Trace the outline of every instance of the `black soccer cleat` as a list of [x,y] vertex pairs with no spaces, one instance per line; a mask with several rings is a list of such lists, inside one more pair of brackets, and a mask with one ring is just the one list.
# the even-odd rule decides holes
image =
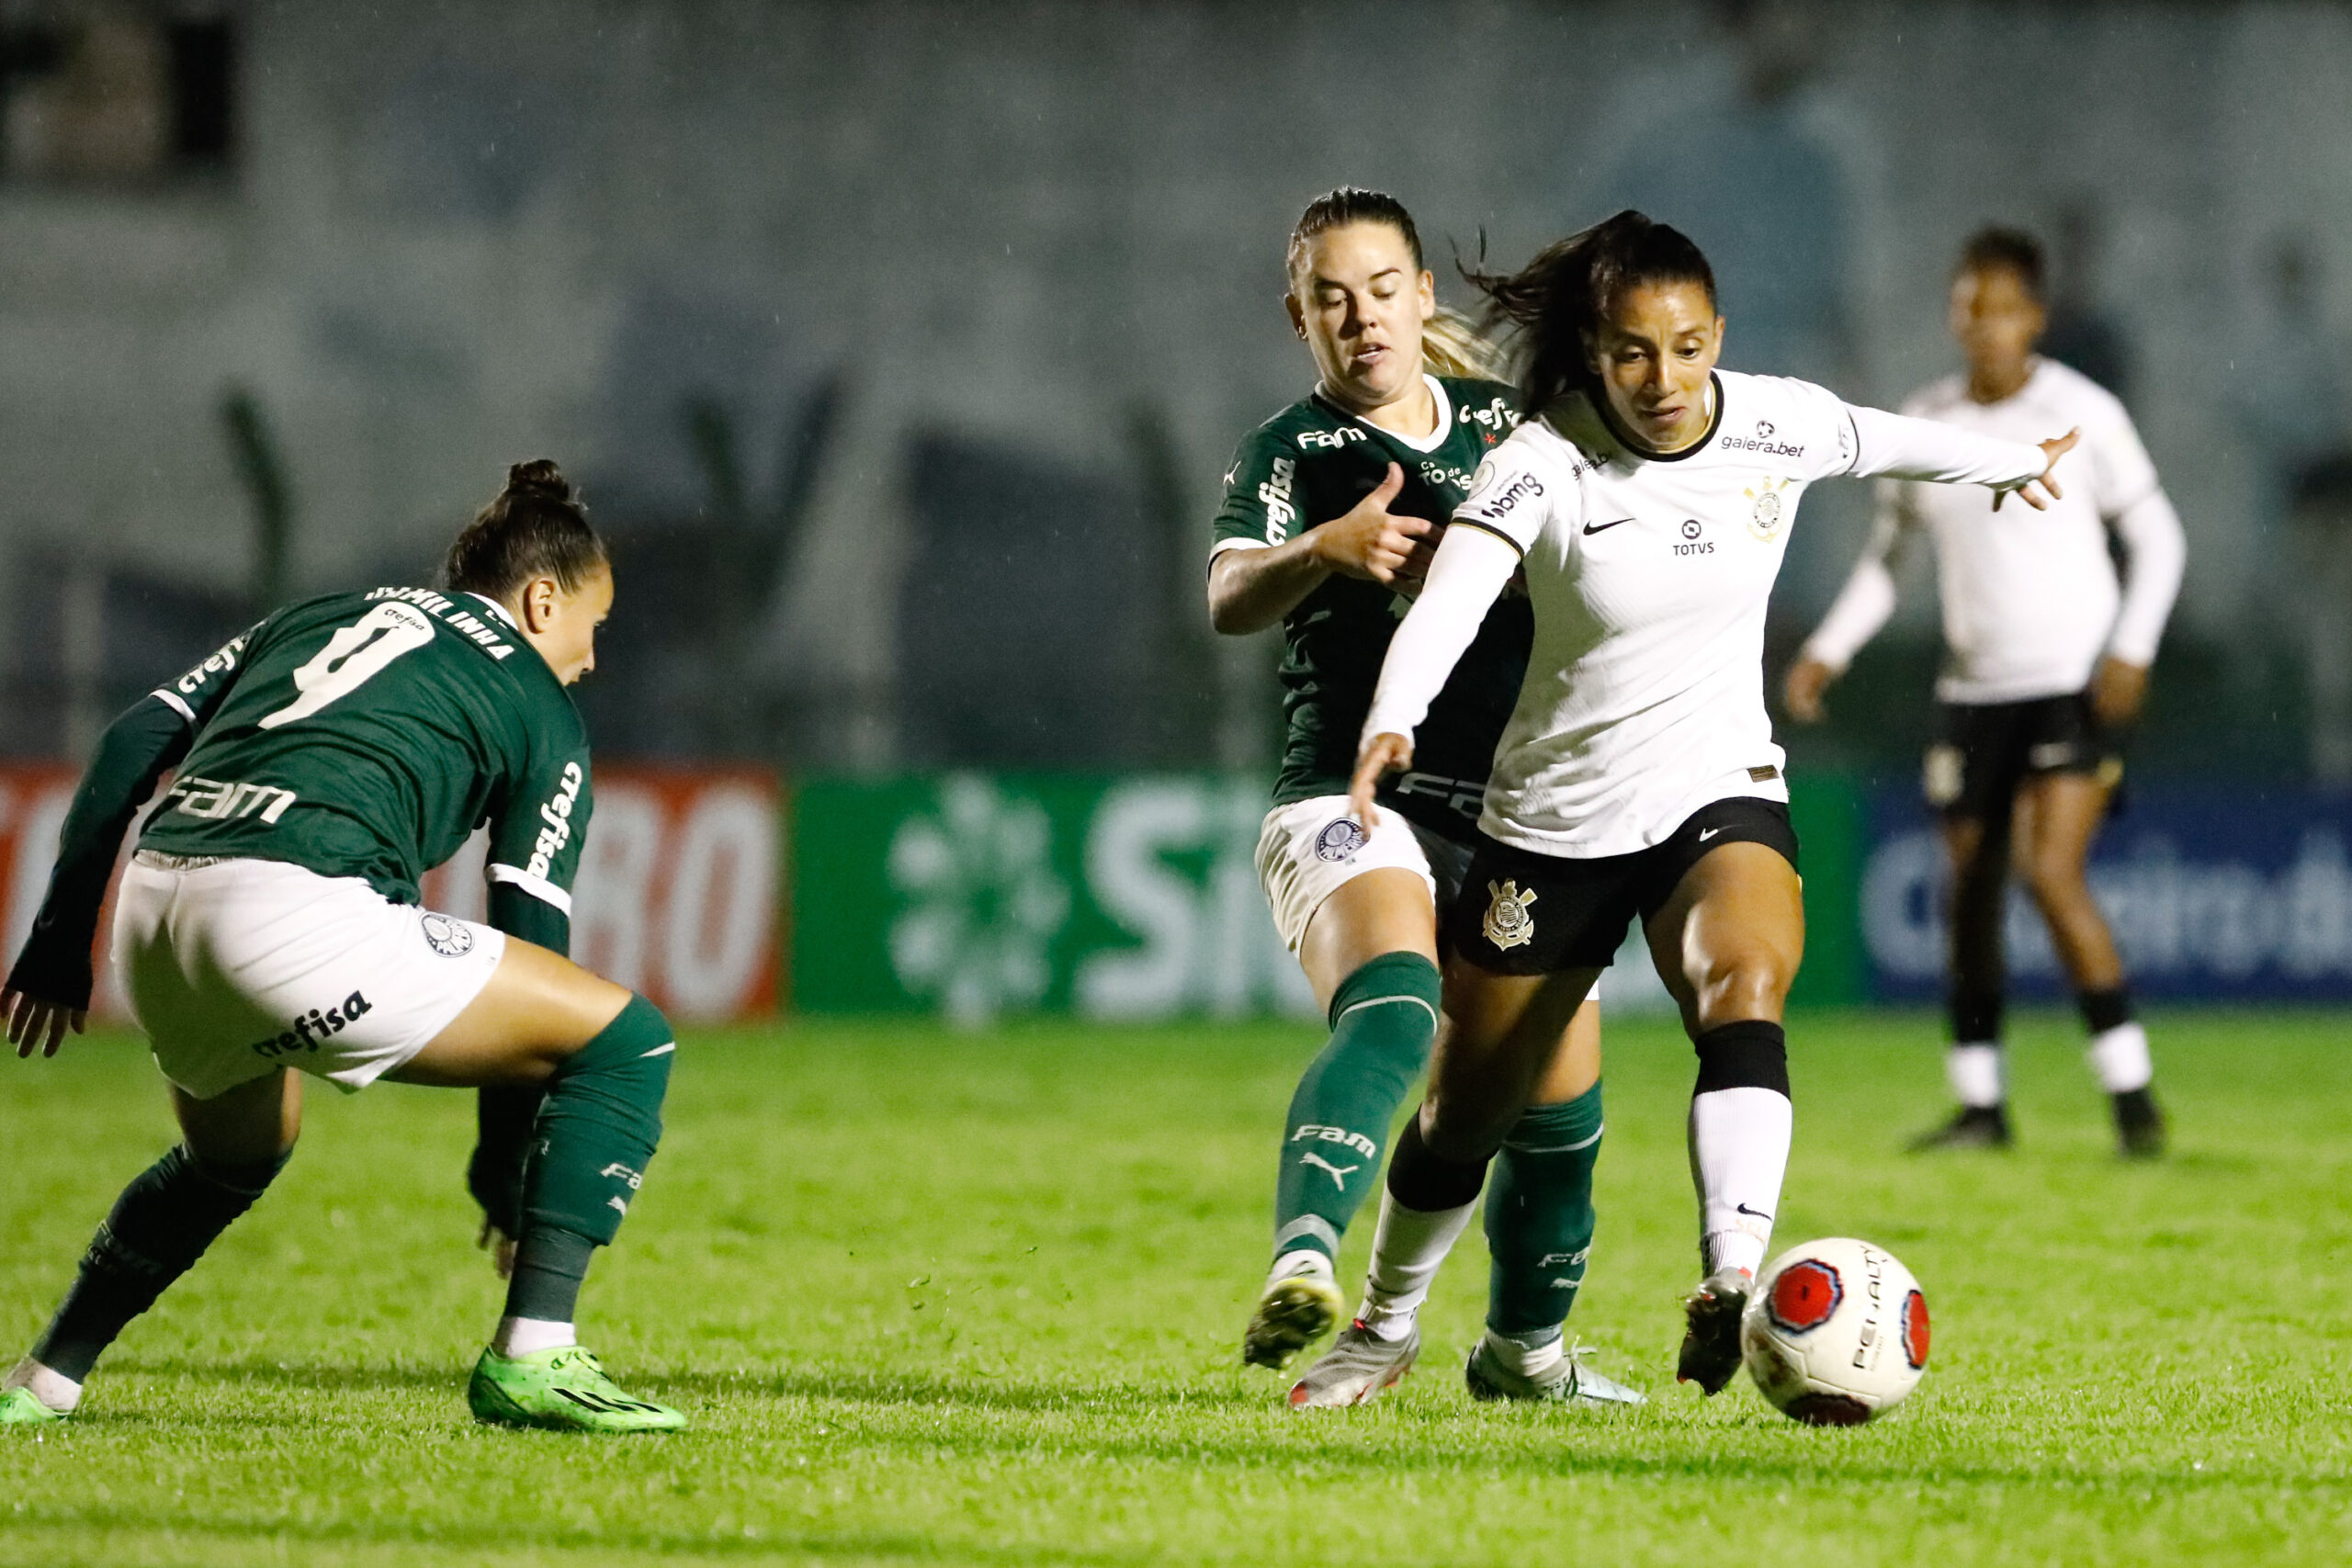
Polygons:
[[1704,1394],[1712,1396],[1726,1385],[1742,1363],[1740,1324],[1753,1280],[1745,1269],[1725,1268],[1712,1274],[1683,1300],[1687,1329],[1679,1352],[1677,1381],[1697,1383]]
[[1962,1107],[1948,1122],[1914,1137],[1906,1146],[1911,1153],[1921,1153],[1961,1148],[2010,1148],[2014,1139],[2004,1103],[1987,1107]]
[[2149,1088],[2144,1086],[2137,1089],[2117,1093],[2111,1097],[2119,1144],[2119,1156],[2132,1159],[2152,1159],[2163,1156],[2166,1147],[2165,1122]]

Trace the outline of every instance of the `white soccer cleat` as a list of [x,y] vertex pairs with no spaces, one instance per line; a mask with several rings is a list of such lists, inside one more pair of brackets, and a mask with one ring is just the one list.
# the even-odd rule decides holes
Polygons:
[[1578,1358],[1591,1353],[1583,1346],[1568,1347],[1553,1365],[1532,1376],[1509,1368],[1483,1337],[1471,1349],[1464,1371],[1470,1395],[1478,1400],[1569,1404],[1591,1405],[1639,1405],[1646,1403],[1645,1395],[1577,1362]]
[[1401,1339],[1388,1341],[1372,1333],[1358,1320],[1342,1330],[1330,1347],[1291,1388],[1287,1402],[1292,1409],[1335,1408],[1363,1404],[1400,1381],[1415,1363],[1420,1344],[1417,1325]]

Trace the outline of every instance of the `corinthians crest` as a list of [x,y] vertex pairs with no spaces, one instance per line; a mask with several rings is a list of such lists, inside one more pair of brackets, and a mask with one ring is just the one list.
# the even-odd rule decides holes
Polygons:
[[1536,900],[1537,893],[1532,887],[1521,893],[1513,879],[1488,883],[1492,899],[1482,924],[1484,936],[1496,949],[1503,951],[1532,942],[1533,927],[1527,907]]
[[1761,479],[1757,487],[1745,491],[1752,502],[1750,531],[1758,538],[1769,543],[1777,538],[1787,520],[1792,507],[1783,493],[1791,482],[1788,479]]

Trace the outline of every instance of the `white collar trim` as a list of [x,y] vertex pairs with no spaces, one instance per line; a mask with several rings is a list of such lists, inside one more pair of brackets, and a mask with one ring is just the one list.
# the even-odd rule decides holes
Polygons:
[[487,608],[493,616],[511,629],[519,630],[519,626],[512,614],[505,607],[491,598],[467,590],[463,596],[473,599]]
[[1442,446],[1452,434],[1453,413],[1449,396],[1437,378],[1425,372],[1423,378],[1435,401],[1436,418],[1431,433],[1426,437],[1417,438],[1377,425],[1359,415],[1353,417],[1387,437],[1419,452],[1433,452]]

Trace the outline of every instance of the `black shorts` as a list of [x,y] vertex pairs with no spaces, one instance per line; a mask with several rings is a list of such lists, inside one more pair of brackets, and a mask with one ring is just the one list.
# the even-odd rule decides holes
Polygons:
[[1942,705],[1944,738],[1926,752],[1922,788],[1928,805],[1949,817],[2006,822],[2020,784],[2030,776],[2070,773],[2095,776],[2112,786],[2122,777],[2122,738],[2100,725],[2086,692],[2004,704]]
[[1713,802],[1690,817],[1667,840],[1646,849],[1615,856],[1574,859],[1529,852],[1481,835],[1460,894],[1444,921],[1444,935],[1455,952],[1482,969],[1497,974],[1529,976],[1609,966],[1636,914],[1645,920],[1668,900],[1685,874],[1704,855],[1725,842],[1764,843],[1796,867],[1799,848],[1786,804],[1755,797],[1732,797]]

